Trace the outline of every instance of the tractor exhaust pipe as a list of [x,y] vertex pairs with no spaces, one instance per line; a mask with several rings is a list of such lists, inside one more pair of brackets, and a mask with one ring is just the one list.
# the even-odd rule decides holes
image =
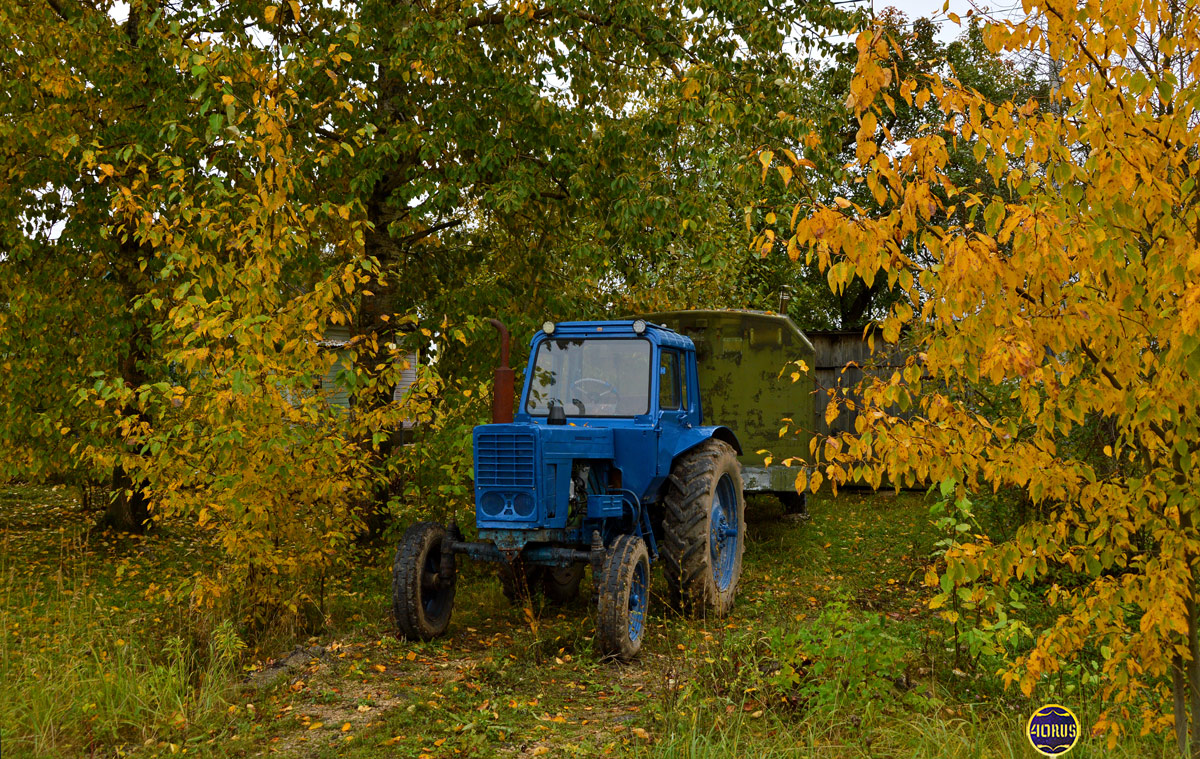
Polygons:
[[498,319],[492,318],[487,321],[498,331],[501,343],[501,352],[500,363],[495,370],[492,406],[492,423],[512,423],[514,413],[515,375],[509,364],[509,358],[510,336],[507,327]]

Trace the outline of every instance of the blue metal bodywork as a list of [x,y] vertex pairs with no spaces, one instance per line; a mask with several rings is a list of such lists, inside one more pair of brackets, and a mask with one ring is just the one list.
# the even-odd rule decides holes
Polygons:
[[[476,513],[479,536],[507,555],[529,548],[525,558],[536,563],[564,563],[570,554],[550,549],[554,546],[587,546],[598,531],[606,544],[618,534],[636,534],[646,540],[652,557],[657,555],[648,507],[661,500],[666,479],[677,457],[714,436],[727,441],[741,452],[735,436],[727,427],[703,425],[694,342],[667,328],[648,324],[642,333],[635,332],[633,321],[558,323],[551,335],[539,331],[530,342],[530,359],[518,407],[511,423],[478,425],[473,431]],[[649,341],[651,348],[647,412],[630,416],[568,418],[562,425],[528,411],[534,363],[539,347],[548,340],[587,340],[596,338]],[[660,409],[661,383],[665,369],[658,368],[664,350],[677,353],[685,402],[677,409]],[[492,559],[492,548],[479,548],[477,558]]]

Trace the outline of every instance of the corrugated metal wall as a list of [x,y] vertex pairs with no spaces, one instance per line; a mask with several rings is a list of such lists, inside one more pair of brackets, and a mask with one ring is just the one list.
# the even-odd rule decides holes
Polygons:
[[[419,354],[415,352],[405,354],[405,359],[408,365],[402,372],[401,377],[393,393],[393,401],[398,402],[404,397],[416,381],[419,362]],[[414,425],[414,421],[407,419],[402,422],[403,429],[411,429]]]
[[[344,382],[339,380],[339,374],[352,368],[351,352],[343,347],[354,337],[349,326],[332,326],[327,331],[321,345],[327,350],[337,354],[337,359],[319,380],[317,389],[327,400],[330,405],[346,408],[351,407],[351,396]],[[401,377],[393,393],[393,401],[400,401],[416,381],[420,355],[414,351],[403,355],[408,366],[402,371]],[[412,421],[404,421],[404,428],[413,427]]]

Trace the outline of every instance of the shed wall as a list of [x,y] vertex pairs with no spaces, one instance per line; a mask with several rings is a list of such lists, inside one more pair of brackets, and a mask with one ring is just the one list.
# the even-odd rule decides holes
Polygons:
[[[338,377],[342,372],[352,369],[351,351],[345,347],[354,337],[349,326],[337,325],[328,328],[321,343],[322,347],[337,356],[336,360],[330,367],[317,381],[317,389],[330,405],[348,408],[352,405],[351,395],[345,383]],[[392,396],[394,402],[402,399],[416,381],[419,363],[419,353],[410,352],[403,355],[406,365],[394,390]],[[404,428],[411,428],[414,422],[406,420],[403,424]]]
[[816,387],[814,398],[815,430],[820,435],[856,432],[855,423],[860,412],[857,408],[853,410],[842,409],[832,423],[826,424],[825,415],[830,399],[829,390],[834,390],[840,395],[856,398],[855,388],[868,374],[887,375],[904,366],[904,354],[898,347],[885,345],[879,338],[875,341],[876,353],[872,355],[868,342],[860,330],[850,331],[811,331],[806,333],[815,348],[814,380]]

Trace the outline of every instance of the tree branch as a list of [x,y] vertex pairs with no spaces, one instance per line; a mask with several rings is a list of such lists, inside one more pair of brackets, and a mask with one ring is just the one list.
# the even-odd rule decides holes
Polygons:
[[50,7],[61,20],[68,23],[69,21],[59,0],[45,0],[46,4]]
[[455,219],[435,225],[420,231],[405,236],[396,241],[402,245],[409,245],[444,230],[457,227],[463,225],[463,220],[459,219]]

